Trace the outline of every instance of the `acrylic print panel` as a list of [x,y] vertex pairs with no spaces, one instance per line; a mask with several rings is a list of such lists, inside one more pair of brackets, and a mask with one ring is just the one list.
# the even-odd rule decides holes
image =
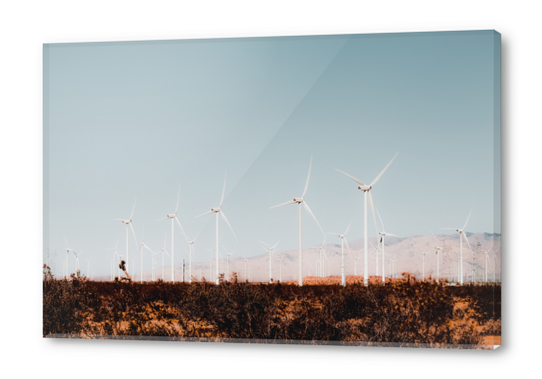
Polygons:
[[492,349],[501,344],[500,129],[500,35],[493,31],[450,32],[55,44],[44,45],[44,202],[43,337],[59,338],[133,339]]

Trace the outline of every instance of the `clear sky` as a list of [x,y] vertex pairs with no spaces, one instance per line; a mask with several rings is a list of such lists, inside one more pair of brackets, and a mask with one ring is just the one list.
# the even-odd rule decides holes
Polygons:
[[[125,251],[125,226],[115,218],[128,218],[137,195],[133,224],[138,240],[142,239],[154,250],[160,250],[167,232],[167,250],[170,246],[171,221],[154,221],[175,210],[179,185],[181,193],[178,216],[190,239],[201,234],[195,246],[195,261],[210,260],[215,241],[214,215],[194,218],[218,205],[227,171],[226,196],[222,207],[238,238],[238,243],[220,219],[220,241],[237,256],[264,254],[259,239],[271,243],[281,240],[277,251],[297,249],[297,205],[268,209],[302,194],[312,154],[313,162],[309,187],[305,198],[325,231],[342,231],[352,222],[349,240],[363,237],[363,196],[355,183],[336,171],[337,167],[369,184],[398,151],[399,155],[371,192],[387,231],[403,237],[443,232],[442,227],[461,227],[472,209],[467,232],[500,233],[498,201],[499,159],[500,134],[495,128],[500,122],[500,37],[491,31],[223,39],[106,43],[54,44],[44,45],[44,246],[58,253],[55,270],[60,273],[65,250],[64,234],[72,248],[83,253],[82,266],[89,257],[96,275],[109,274],[110,249],[120,238],[119,251]],[[303,238],[305,248],[321,242],[322,236],[312,219],[303,212]],[[176,226],[176,262],[186,257],[187,245]],[[130,235],[130,256],[137,249]],[[340,242],[329,235],[328,242]]]

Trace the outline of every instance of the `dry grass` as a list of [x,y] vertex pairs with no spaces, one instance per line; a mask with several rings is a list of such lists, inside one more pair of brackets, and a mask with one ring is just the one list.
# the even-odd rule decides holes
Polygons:
[[363,277],[351,277],[346,287],[334,284],[338,277],[331,277],[324,286],[319,282],[322,278],[306,278],[307,285],[302,287],[286,284],[253,284],[224,281],[220,286],[209,283],[166,283],[162,282],[130,283],[94,282],[83,279],[67,280],[44,279],[44,312],[43,335],[63,335],[81,338],[108,338],[112,336],[184,337],[300,341],[331,341],[430,344],[437,347],[441,344],[494,344],[490,336],[500,336],[500,285],[452,287],[437,283],[396,280],[383,286],[375,279],[374,285],[363,287]]

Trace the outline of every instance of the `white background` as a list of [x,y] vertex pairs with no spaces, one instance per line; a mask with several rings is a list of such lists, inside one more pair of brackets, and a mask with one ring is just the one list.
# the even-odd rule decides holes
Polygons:
[[[539,113],[541,95],[539,12],[534,1],[423,1],[419,0],[403,1],[231,1],[58,1],[34,1],[4,2],[0,6],[0,159],[2,178],[0,182],[1,263],[0,342],[2,349],[2,377],[110,377],[117,375],[134,378],[190,375],[194,377],[248,377],[269,378],[281,375],[309,377],[369,376],[413,378],[432,375],[442,378],[536,376],[540,322],[540,291],[533,278],[534,269],[540,268],[542,253],[539,248],[540,214],[540,143],[542,135]],[[42,43],[62,42],[170,39],[187,38],[457,30],[494,29],[502,33],[503,73],[503,273],[505,286],[503,296],[503,347],[496,351],[447,351],[306,346],[286,346],[145,342],[47,340],[41,339],[41,288],[40,284],[42,203],[41,192],[42,168],[41,128],[42,94]]]

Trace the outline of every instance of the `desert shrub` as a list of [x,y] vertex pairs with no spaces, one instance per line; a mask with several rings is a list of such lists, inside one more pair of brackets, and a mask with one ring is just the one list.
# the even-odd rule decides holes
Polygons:
[[467,344],[480,342],[481,336],[500,334],[500,285],[451,287],[431,281],[419,282],[408,280],[398,280],[388,284],[365,287],[361,284],[302,286],[277,284],[252,284],[240,282],[233,273],[229,281],[223,281],[218,285],[204,281],[192,283],[150,282],[141,283],[109,282],[92,282],[85,278],[70,280],[44,280],[44,335],[61,333],[85,336],[164,336],[261,339],[274,340],[351,341],[409,343],[452,343]]

